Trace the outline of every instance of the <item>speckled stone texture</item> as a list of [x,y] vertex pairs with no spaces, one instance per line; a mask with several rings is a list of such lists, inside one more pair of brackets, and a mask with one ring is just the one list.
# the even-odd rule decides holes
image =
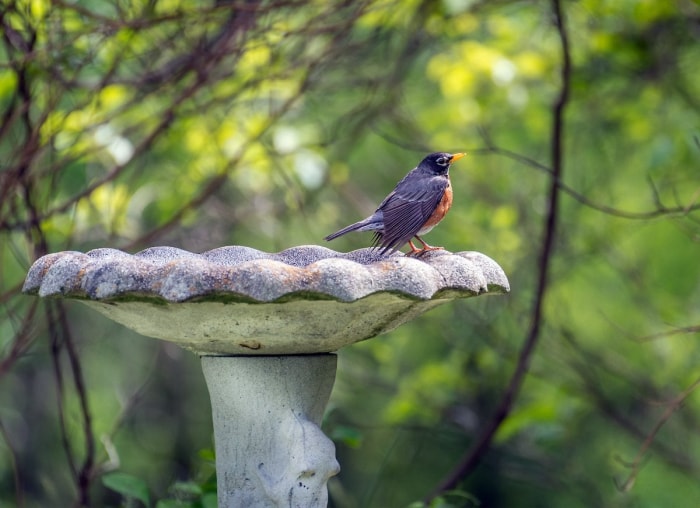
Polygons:
[[507,277],[495,261],[477,252],[450,253],[446,251],[431,251],[416,259],[399,253],[382,257],[374,248],[341,253],[320,246],[300,246],[272,254],[241,246],[230,246],[198,254],[171,247],[153,247],[133,255],[114,249],[98,249],[85,253],[69,251],[46,255],[35,262],[28,273],[23,289],[27,294],[78,299],[116,321],[145,335],[175,342],[200,354],[291,354],[329,352],[348,344],[386,332],[430,308],[453,299],[489,293],[506,293],[510,290]]

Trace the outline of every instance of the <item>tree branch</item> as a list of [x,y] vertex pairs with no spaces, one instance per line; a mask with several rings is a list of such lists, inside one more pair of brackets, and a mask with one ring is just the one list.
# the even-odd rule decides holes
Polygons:
[[[93,466],[95,462],[95,446],[91,415],[88,404],[86,387],[79,357],[74,345],[64,307],[60,302],[52,302],[47,305],[48,320],[51,339],[51,351],[58,393],[57,397],[62,443],[66,453],[70,469],[76,484],[78,495],[77,505],[83,507],[90,506],[89,490],[93,474]],[[85,445],[85,456],[79,468],[71,445],[66,420],[64,402],[65,390],[63,369],[61,365],[61,351],[64,347],[67,353],[75,389],[79,400]]]
[[9,452],[9,460],[12,471],[14,484],[16,507],[21,508],[25,505],[24,498],[24,491],[19,471],[17,453],[10,438],[9,434],[1,420],[0,421],[0,436],[2,436],[4,442]]
[[[556,180],[557,185],[560,190],[584,206],[608,215],[629,220],[645,220],[667,216],[683,216],[700,209],[700,204],[696,201],[700,193],[700,189],[685,205],[667,206],[662,204],[652,183],[652,191],[656,208],[638,212],[618,209],[604,204],[597,203],[560,180]],[[492,153],[504,156],[553,176],[553,170],[545,165],[531,158],[513,151],[493,145],[487,144],[486,148],[469,150],[470,153]]]
[[631,464],[631,471],[627,478],[623,483],[617,486],[623,492],[627,492],[631,490],[641,469],[642,462],[645,457],[647,452],[654,442],[656,437],[666,422],[670,419],[674,412],[678,410],[690,394],[700,386],[700,378],[698,378],[686,389],[668,403],[664,412],[644,440],[635,458]]
[[530,325],[512,377],[496,409],[481,434],[463,456],[455,467],[430,495],[425,500],[431,500],[441,493],[454,488],[474,470],[489,447],[497,431],[510,412],[528,371],[531,358],[539,339],[542,320],[543,306],[548,287],[550,261],[553,255],[558,219],[558,208],[560,193],[559,185],[563,172],[564,112],[568,102],[571,76],[571,62],[568,36],[559,0],[551,0],[554,20],[561,44],[562,64],[560,73],[561,85],[559,93],[552,110],[553,120],[551,135],[551,154],[552,170],[548,195],[548,207],[538,265],[538,278]]

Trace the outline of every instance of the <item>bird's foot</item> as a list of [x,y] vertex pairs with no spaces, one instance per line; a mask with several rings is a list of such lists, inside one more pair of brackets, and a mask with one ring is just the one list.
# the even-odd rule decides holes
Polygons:
[[432,246],[426,245],[424,248],[420,249],[416,249],[414,248],[406,254],[406,256],[413,257],[419,257],[430,251],[444,250],[444,247],[436,246]]
[[444,247],[432,246],[428,244],[420,237],[416,235],[416,237],[421,243],[423,245],[423,249],[417,249],[410,239],[408,243],[411,249],[405,256],[411,256],[420,257],[428,251],[444,250]]

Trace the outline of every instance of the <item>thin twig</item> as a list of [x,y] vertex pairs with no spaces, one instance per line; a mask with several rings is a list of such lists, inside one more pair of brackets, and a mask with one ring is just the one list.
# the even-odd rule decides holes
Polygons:
[[654,442],[658,434],[662,428],[671,417],[679,408],[688,396],[700,386],[700,378],[698,378],[686,389],[668,403],[666,409],[643,442],[635,458],[632,462],[630,466],[632,470],[626,480],[617,487],[622,491],[627,492],[631,490],[641,469],[642,460],[646,457],[647,452]]
[[73,381],[80,405],[85,446],[85,456],[76,478],[79,496],[79,506],[90,506],[89,491],[95,457],[95,445],[91,414],[89,409],[86,386],[79,356],[74,344],[64,306],[59,301],[58,306],[58,317],[65,347],[71,368]]
[[677,327],[665,332],[659,332],[643,336],[635,339],[636,341],[641,342],[647,342],[662,338],[683,334],[687,334],[700,333],[700,325],[690,325],[692,326],[681,327]]
[[[620,209],[596,202],[568,185],[559,179],[556,183],[559,189],[564,193],[583,205],[592,209],[614,217],[632,220],[645,220],[669,216],[683,216],[700,209],[700,205],[695,194],[686,205],[672,206],[662,205],[655,194],[655,200],[656,208],[638,212]],[[553,170],[545,165],[529,157],[507,149],[487,144],[486,148],[468,149],[469,153],[492,153],[504,156],[553,176]],[[652,192],[656,191],[652,187]]]
[[38,302],[34,301],[25,313],[18,330],[15,334],[12,341],[12,345],[4,357],[0,359],[0,378],[2,378],[12,367],[19,358],[24,354],[31,344],[35,336],[34,329],[36,325],[36,321],[34,318],[36,310],[38,306]]
[[58,409],[58,415],[62,445],[64,449],[71,474],[73,478],[77,478],[77,468],[68,436],[68,432],[66,424],[66,417],[64,405],[65,390],[64,385],[64,376],[60,358],[62,346],[61,336],[59,332],[54,302],[47,302],[45,307],[47,316],[48,330],[50,337],[51,351],[51,355],[57,393],[56,398]]
[[[629,376],[621,370],[619,362],[610,362],[598,352],[593,350],[587,350],[577,341],[574,332],[563,328],[560,332],[560,337],[569,344],[576,353],[580,356],[582,360],[570,360],[569,369],[577,374],[584,383],[586,395],[593,403],[600,413],[633,438],[642,441],[647,440],[648,434],[642,427],[637,418],[631,417],[622,410],[618,401],[606,393],[603,387],[606,383],[601,380],[601,375],[610,376],[618,379]],[[653,447],[657,457],[678,470],[694,474],[698,469],[693,458],[680,450],[676,450],[660,441],[656,440],[649,443],[649,447]],[[648,380],[643,378],[629,379],[629,383],[639,388],[647,394],[654,391],[653,387],[647,386]],[[637,399],[640,404],[643,401]]]
[[8,432],[1,420],[0,421],[0,435],[2,435],[5,445],[9,451],[10,463],[12,471],[15,491],[15,500],[17,508],[22,508],[24,505],[24,492],[18,466],[17,455],[16,451],[14,448]]

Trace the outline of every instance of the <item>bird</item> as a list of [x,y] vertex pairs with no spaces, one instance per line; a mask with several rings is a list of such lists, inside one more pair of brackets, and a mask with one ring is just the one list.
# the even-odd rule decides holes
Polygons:
[[[384,199],[373,214],[363,220],[349,225],[325,237],[329,241],[353,231],[369,231],[374,232],[373,248],[379,248],[381,254],[396,251],[407,243],[411,247],[408,256],[419,256],[428,251],[440,250],[444,247],[429,246],[421,237],[435,227],[445,216],[452,205],[453,193],[449,175],[451,164],[464,157],[466,153],[456,153],[436,152],[428,155],[398,183],[391,193]],[[414,236],[422,245],[421,249],[416,248],[413,242]]]

